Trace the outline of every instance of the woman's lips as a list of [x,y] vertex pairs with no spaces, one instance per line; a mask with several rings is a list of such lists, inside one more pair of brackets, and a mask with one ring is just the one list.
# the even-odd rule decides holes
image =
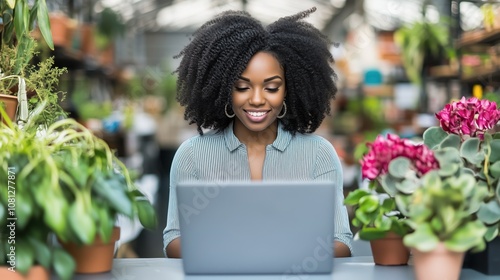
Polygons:
[[249,111],[245,110],[246,116],[253,122],[262,122],[267,116],[270,111]]

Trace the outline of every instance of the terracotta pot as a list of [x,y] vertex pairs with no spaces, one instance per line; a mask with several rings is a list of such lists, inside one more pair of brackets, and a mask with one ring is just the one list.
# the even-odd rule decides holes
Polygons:
[[432,251],[428,252],[422,252],[414,248],[412,249],[414,265],[414,269],[416,280],[458,280],[460,275],[464,256],[464,252],[459,253],[450,251],[445,247],[443,243],[439,243],[438,247]]
[[383,238],[369,241],[370,243],[375,264],[388,266],[407,265],[409,258],[410,254],[410,250],[403,243],[403,238],[400,236],[392,232],[390,232]]
[[[17,96],[8,95],[2,94],[0,94],[0,102],[5,104],[5,109],[7,114],[12,121],[15,121],[16,114],[17,110],[18,100]],[[3,120],[2,117],[0,115],[0,120],[4,121]]]
[[99,273],[111,271],[114,256],[115,242],[120,238],[120,228],[114,227],[111,239],[109,243],[104,243],[99,235],[96,237],[94,243],[90,245],[80,245],[72,243],[61,243],[63,248],[72,256],[76,263],[75,273]]
[[0,279],[5,280],[49,280],[50,275],[48,270],[43,267],[39,265],[35,266],[34,266],[29,270],[27,275],[24,275],[18,272],[14,272],[7,269],[9,268],[5,266],[0,266]]

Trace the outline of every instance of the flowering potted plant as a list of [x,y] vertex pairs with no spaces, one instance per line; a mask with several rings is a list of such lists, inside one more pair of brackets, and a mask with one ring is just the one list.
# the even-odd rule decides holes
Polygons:
[[[361,161],[362,178],[370,180],[369,190],[359,189],[349,194],[344,202],[355,207],[355,217],[352,222],[354,226],[360,227],[359,238],[370,241],[375,263],[383,265],[399,265],[408,263],[409,251],[402,243],[402,238],[410,229],[404,221],[405,217],[397,208],[396,198],[408,196],[414,192],[422,175],[433,169],[439,168],[438,162],[429,148],[422,144],[416,144],[407,139],[402,139],[393,134],[388,134],[387,137],[378,136],[374,142],[366,144],[369,149]],[[380,251],[388,256],[379,256]],[[394,244],[388,245],[389,241]]]
[[[480,221],[486,226],[487,230],[483,237],[489,243],[495,241],[496,246],[500,246],[498,238],[500,222],[500,189],[499,185],[500,171],[500,133],[493,131],[500,119],[500,112],[496,103],[488,100],[479,100],[473,97],[469,98],[464,98],[446,105],[436,116],[440,123],[440,127],[431,127],[424,132],[424,144],[435,150],[449,147],[458,151],[463,164],[460,168],[466,173],[472,174],[476,180],[476,188],[486,188],[487,194],[481,202],[478,210],[475,214]],[[482,266],[478,270],[484,273],[500,274],[500,268],[492,264],[487,260],[482,260],[477,256],[473,257]],[[486,257],[496,249],[487,249],[481,255]],[[471,267],[475,268],[473,262]]]

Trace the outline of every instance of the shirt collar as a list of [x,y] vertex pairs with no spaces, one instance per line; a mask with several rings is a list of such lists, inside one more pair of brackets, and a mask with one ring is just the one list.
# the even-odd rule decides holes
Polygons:
[[[284,129],[282,123],[278,121],[278,132],[277,137],[271,146],[280,151],[284,151],[289,144],[292,138],[292,134]],[[236,150],[239,146],[243,145],[234,134],[233,129],[233,123],[232,121],[224,131],[224,136],[227,148],[232,152],[232,151]]]

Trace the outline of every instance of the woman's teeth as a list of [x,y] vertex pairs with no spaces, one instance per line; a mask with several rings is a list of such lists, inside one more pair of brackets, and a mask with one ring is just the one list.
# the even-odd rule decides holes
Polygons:
[[265,115],[267,113],[265,112],[246,112],[250,115],[256,117],[260,117]]

